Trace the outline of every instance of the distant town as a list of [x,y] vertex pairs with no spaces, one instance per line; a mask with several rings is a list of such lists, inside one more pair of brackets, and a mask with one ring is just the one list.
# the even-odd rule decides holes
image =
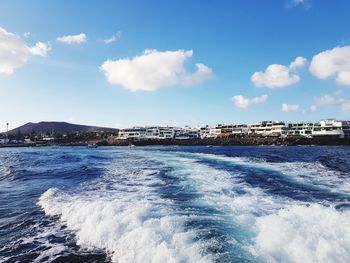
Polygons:
[[332,119],[328,120],[322,120],[318,122],[307,122],[289,123],[278,121],[264,121],[252,124],[242,124],[238,125],[232,124],[219,124],[214,127],[211,127],[207,125],[202,127],[191,127],[187,126],[183,127],[137,127],[119,130],[117,138],[123,140],[134,139],[138,140],[143,139],[166,139],[187,140],[194,139],[217,138],[221,138],[239,136],[246,136],[253,135],[285,137],[286,136],[302,136],[306,137],[323,136],[330,136],[340,138],[344,138],[350,136],[350,121],[339,121]]
[[349,144],[350,136],[350,121],[343,121],[332,119],[329,119],[316,122],[301,122],[289,123],[281,121],[266,121],[250,124],[219,124],[212,127],[208,125],[197,127],[186,126],[182,127],[157,126],[137,127],[118,129],[79,125],[60,122],[52,122],[30,123],[9,131],[0,134],[0,146],[30,146],[53,145],[128,145],[132,144],[141,145],[171,144],[174,145],[178,144],[182,145],[191,144],[210,144],[229,145],[244,144],[248,145],[265,144],[269,145],[274,144],[294,144],[298,143],[307,144]]

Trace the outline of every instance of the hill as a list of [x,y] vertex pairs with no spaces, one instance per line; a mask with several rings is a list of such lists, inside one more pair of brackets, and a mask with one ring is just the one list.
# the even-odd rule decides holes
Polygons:
[[16,134],[19,132],[23,134],[29,134],[33,132],[33,131],[39,134],[42,133],[49,133],[53,132],[60,133],[83,132],[103,132],[101,131],[110,132],[114,132],[118,130],[113,128],[100,127],[84,125],[73,124],[65,122],[46,122],[32,123],[30,122],[28,123],[16,128],[9,131],[9,134]]

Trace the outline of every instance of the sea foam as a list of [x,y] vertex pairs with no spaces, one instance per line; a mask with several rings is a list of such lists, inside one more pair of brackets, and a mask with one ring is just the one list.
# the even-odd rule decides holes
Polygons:
[[313,204],[309,206],[301,205],[295,205],[279,210],[278,213],[256,218],[255,226],[257,231],[257,235],[254,241],[253,251],[270,262],[349,262],[350,254],[350,229],[349,212],[340,212],[331,207],[326,207],[317,204]]
[[[113,262],[209,262],[211,258],[202,255],[200,242],[192,242],[196,234],[189,231],[185,231],[182,226],[187,216],[177,215],[170,211],[167,203],[155,196],[147,185],[152,185],[152,175],[145,173],[129,173],[129,180],[135,178],[133,186],[131,180],[128,191],[118,191],[125,188],[112,180],[117,180],[118,176],[109,175],[108,182],[95,182],[94,192],[83,186],[72,194],[56,188],[51,188],[40,197],[39,204],[48,216],[58,216],[61,223],[67,226],[67,228],[75,233],[77,244],[85,249],[103,249],[109,254]],[[121,189],[106,190],[108,185],[115,185]]]
[[[179,170],[187,173],[189,178],[195,181],[198,189],[206,195],[201,200],[233,217],[234,223],[238,223],[252,234],[251,244],[244,247],[256,257],[268,262],[347,262],[350,257],[350,211],[338,211],[333,207],[325,206],[320,204],[303,202],[264,193],[263,189],[254,188],[237,179],[240,174],[231,174],[223,170],[219,170],[195,161],[198,157],[220,159],[226,161],[232,161],[244,165],[250,165],[273,169],[279,169],[288,176],[298,176],[298,171],[303,171],[307,178],[304,183],[314,183],[322,181],[322,186],[332,187],[339,177],[333,172],[320,165],[313,166],[303,163],[271,164],[243,158],[233,158],[218,156],[198,154],[188,154],[188,159],[182,153],[178,160]],[[324,178],[318,180],[314,174],[321,171]],[[300,183],[305,180],[297,179]],[[167,158],[174,161],[173,157]]]
[[[243,181],[240,172],[232,172],[205,164],[201,159],[216,158],[227,161],[233,161],[242,165],[250,165],[274,169],[281,168],[289,176],[298,176],[289,165],[271,164],[240,158],[231,159],[225,157],[205,156],[201,154],[166,153],[159,151],[147,152],[136,150],[127,158],[145,159],[155,161],[171,168],[171,175],[180,178],[180,188],[184,191],[196,191],[198,195],[195,200],[199,205],[215,209],[217,220],[225,217],[224,224],[229,219],[233,227],[239,225],[244,237],[239,240],[232,234],[231,242],[245,251],[252,254],[251,260],[271,262],[346,262],[350,257],[350,234],[349,211],[339,211],[334,208],[315,203],[310,203],[267,193],[259,187],[253,187]],[[77,244],[86,249],[102,249],[108,252],[114,262],[202,262],[216,260],[211,256],[204,256],[205,246],[213,245],[197,240],[197,231],[183,228],[190,218],[186,213],[176,213],[170,200],[164,200],[152,190],[155,184],[161,187],[165,185],[153,172],[142,167],[141,171],[132,172],[130,167],[137,167],[141,163],[131,164],[117,165],[119,174],[111,173],[106,180],[93,182],[93,191],[85,186],[72,192],[51,188],[40,197],[39,204],[48,216],[58,216],[62,224],[75,233]],[[307,173],[314,180],[312,167],[308,167]],[[112,186],[113,190],[108,189]]]

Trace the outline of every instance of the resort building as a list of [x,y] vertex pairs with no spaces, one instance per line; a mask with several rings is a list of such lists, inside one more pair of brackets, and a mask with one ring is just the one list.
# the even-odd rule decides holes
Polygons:
[[261,122],[249,125],[249,134],[253,134],[267,136],[286,136],[288,132],[288,127],[285,122],[277,121],[263,121]]
[[180,128],[168,127],[160,127],[159,129],[159,133],[158,138],[161,139],[173,139],[175,137],[177,129],[178,131],[179,129]]
[[289,123],[288,126],[288,136],[299,136],[312,137],[312,135],[314,132],[315,131],[320,131],[321,129],[321,124],[317,122],[316,123],[310,122],[298,122],[296,123]]
[[307,137],[324,136],[333,136],[341,138],[350,137],[350,121],[339,121],[332,119],[318,121],[316,122],[305,122],[287,123],[280,121],[265,121],[248,125],[242,124],[238,125],[230,124],[219,124],[214,127],[207,126],[197,127],[192,127],[186,126],[181,128],[177,127],[162,127],[158,126],[150,127],[136,127],[119,130],[118,139],[144,140],[161,139],[175,139],[179,140],[213,138],[220,138],[236,136],[254,135],[263,136],[303,136]]
[[350,136],[350,121],[337,121],[333,119],[329,119],[325,120],[322,120],[318,123],[320,123],[320,128],[316,130],[313,131],[312,135],[315,136],[336,136],[340,138],[342,138]]
[[208,138],[210,137],[210,131],[211,127],[210,129],[209,125],[205,125],[207,126],[200,127],[199,130],[199,134],[201,139]]
[[244,135],[248,134],[249,130],[248,125],[242,124],[240,125],[234,125],[232,129],[232,133],[236,135]]
[[119,130],[118,137],[118,139],[142,139],[146,138],[146,128],[140,127],[133,127],[135,128],[131,128],[123,129]]
[[341,138],[348,137],[350,136],[350,121],[337,121],[333,119],[326,120],[322,120],[319,122],[314,123],[310,122],[306,123],[301,122],[299,123],[290,123],[288,126],[288,135],[293,136],[304,136],[308,137],[323,136],[333,136]]
[[124,140],[131,139],[173,139],[175,136],[176,131],[180,129],[179,128],[169,127],[132,127],[134,128],[120,129],[118,135],[118,139],[126,139]]
[[187,126],[185,126],[185,127],[176,131],[175,135],[175,139],[181,140],[188,139],[196,139],[200,138],[200,130],[198,128],[194,128]]
[[221,128],[213,127],[215,128],[210,128],[209,133],[210,134],[206,137],[211,138],[217,138],[221,133]]

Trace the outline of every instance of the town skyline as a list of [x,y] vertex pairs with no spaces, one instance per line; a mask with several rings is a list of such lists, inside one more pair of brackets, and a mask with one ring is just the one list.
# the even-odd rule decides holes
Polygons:
[[[6,123],[15,128],[28,122],[59,121],[115,128],[160,125],[184,126],[213,125],[220,123],[246,124],[266,120],[293,122],[329,119],[350,120],[350,33],[348,28],[350,3],[344,0],[336,2],[305,0],[236,2],[224,1],[219,4],[203,1],[200,5],[194,2],[182,1],[165,3],[160,1],[106,3],[102,6],[96,2],[66,1],[48,3],[38,0],[29,4],[18,1],[1,1],[0,6],[0,59],[0,88],[1,98],[0,132],[6,131]],[[332,19],[325,19],[325,10]]]

